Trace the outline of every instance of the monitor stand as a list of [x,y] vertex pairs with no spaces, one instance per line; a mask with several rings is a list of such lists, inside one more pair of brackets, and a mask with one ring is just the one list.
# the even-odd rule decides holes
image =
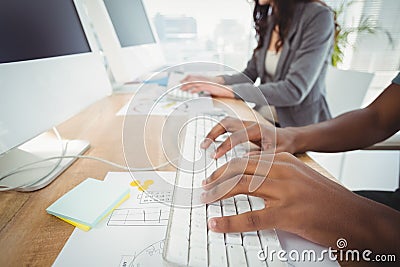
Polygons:
[[[20,146],[11,150],[0,157],[0,177],[19,167],[29,163],[42,160],[47,158],[61,156],[62,154],[62,150],[60,142],[56,137],[48,133],[44,133]],[[32,191],[40,189],[48,185],[56,178],[76,160],[76,158],[69,158],[65,159],[62,159],[58,167],[43,179],[37,182],[39,178],[44,176],[54,168],[59,159],[47,161],[27,167],[23,171],[0,180],[0,188],[9,187],[13,188],[17,187],[16,191]],[[67,143],[65,156],[73,156],[82,155],[90,146],[89,142],[81,140],[64,140],[62,141],[64,148]]]

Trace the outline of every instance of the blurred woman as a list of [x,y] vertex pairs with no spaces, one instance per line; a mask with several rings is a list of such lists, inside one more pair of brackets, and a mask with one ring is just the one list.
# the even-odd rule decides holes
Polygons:
[[269,105],[276,111],[275,119],[282,127],[291,126],[301,126],[315,123],[326,120],[331,117],[325,97],[325,78],[333,47],[335,27],[333,11],[321,1],[303,0],[258,0],[255,4],[253,15],[258,44],[244,71],[238,74],[212,77],[189,75],[183,80],[186,84],[182,86],[182,90],[189,90],[193,92],[205,91],[216,97],[240,98],[246,101],[257,103],[257,109],[267,104],[263,98],[253,90],[257,90],[254,84],[258,77],[262,83],[258,86]]

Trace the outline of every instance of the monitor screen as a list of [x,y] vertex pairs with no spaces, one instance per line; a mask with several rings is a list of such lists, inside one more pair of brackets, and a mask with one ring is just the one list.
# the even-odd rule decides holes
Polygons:
[[9,0],[0,2],[0,63],[5,63],[60,56],[89,52],[91,51],[76,10],[73,1],[59,0]]
[[121,45],[121,47],[127,47],[155,43],[156,41],[154,36],[143,5],[142,0],[103,0]]
[[[104,92],[103,87],[97,84],[98,93],[90,90],[97,80],[108,81],[99,55],[91,51],[80,17],[73,0],[8,0],[0,2],[0,82],[1,86],[0,95],[0,156],[5,152],[21,144],[67,119],[98,98],[99,94]],[[104,73],[105,77],[98,77]]]

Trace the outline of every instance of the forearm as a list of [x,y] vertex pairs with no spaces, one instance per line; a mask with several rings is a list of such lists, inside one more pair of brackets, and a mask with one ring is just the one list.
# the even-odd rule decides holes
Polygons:
[[214,77],[216,83],[223,85],[227,84],[226,83],[225,80],[223,76],[218,76]]
[[[336,233],[336,240],[343,237],[347,242],[347,246],[343,249],[356,250],[360,253],[360,264],[373,263],[375,256],[380,255],[395,255],[397,262],[400,260],[399,250],[400,242],[399,238],[400,212],[379,203],[357,196],[352,199],[348,204],[351,209],[342,208],[344,212],[340,215],[342,218],[337,222],[340,226]],[[341,262],[344,266],[353,259],[344,257]],[[335,241],[331,246],[335,247]],[[371,254],[365,251],[367,250],[371,251]]]
[[291,131],[293,131],[295,138],[294,144],[296,153],[299,153],[307,151],[328,152],[338,152],[364,148],[383,140],[390,136],[386,131],[378,126],[379,119],[377,114],[373,111],[369,109],[362,109],[343,114],[331,120],[317,124],[296,128],[287,128]]
[[299,128],[287,128],[294,140],[293,144],[295,152],[315,151],[320,152],[334,152],[358,149],[367,147],[386,139],[400,130],[400,124],[399,117],[400,107],[397,100],[400,99],[400,85],[392,83],[377,99],[366,108],[349,112],[325,122]]
[[[254,83],[254,82],[257,77],[255,77],[253,81],[253,77],[246,73],[247,72],[241,72],[243,73],[239,73],[231,75],[224,75],[216,76],[221,79],[222,79],[223,83],[220,84],[229,85],[244,83]],[[258,74],[253,74],[256,75]]]
[[[311,193],[312,197],[309,201],[314,201],[311,207],[307,208],[311,210],[306,218],[308,227],[305,227],[304,237],[317,243],[336,250],[342,250],[343,253],[337,251],[338,260],[344,265],[355,265],[360,264],[364,266],[367,263],[374,260],[375,256],[380,255],[396,255],[397,263],[399,259],[400,233],[400,212],[380,203],[362,197],[352,192],[340,185],[314,172],[307,169],[303,169],[306,179],[301,181],[307,185],[297,185],[297,190],[306,190],[301,194],[302,198],[307,199],[306,195]],[[347,250],[357,250],[360,254],[360,261],[355,261],[351,256],[348,258],[344,257],[340,258],[340,254],[346,255]],[[344,238],[347,245],[342,246],[338,245],[338,241]],[[300,186],[310,186],[310,192]],[[308,184],[307,180],[312,180],[314,184]],[[300,218],[296,223],[301,223]],[[293,227],[297,227],[295,223]]]

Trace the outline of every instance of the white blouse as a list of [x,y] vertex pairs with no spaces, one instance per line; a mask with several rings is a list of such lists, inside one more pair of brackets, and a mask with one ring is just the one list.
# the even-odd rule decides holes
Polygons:
[[276,70],[281,53],[281,51],[277,52],[268,50],[266,54],[265,61],[265,68],[267,75],[271,77],[272,78],[275,76]]
[[[267,75],[271,77],[272,79],[275,76],[278,63],[281,53],[281,51],[278,52],[274,51],[270,51],[268,50],[266,54],[265,61],[265,68]],[[278,117],[274,106],[270,106],[269,110],[267,106],[262,106],[259,111],[262,115],[263,117],[272,122],[279,123]]]

